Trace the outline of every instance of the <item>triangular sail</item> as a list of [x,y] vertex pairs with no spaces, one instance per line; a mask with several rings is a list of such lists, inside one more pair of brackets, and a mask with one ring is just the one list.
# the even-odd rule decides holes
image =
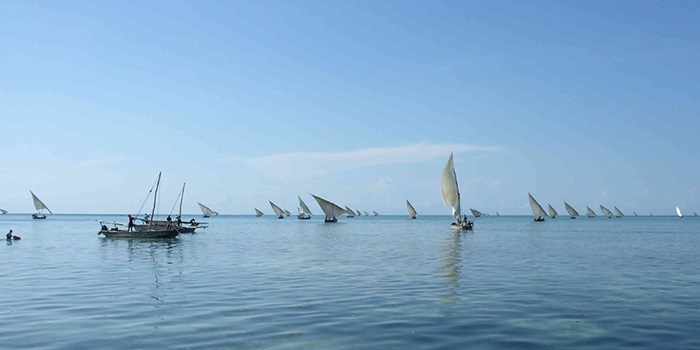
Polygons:
[[218,215],[218,213],[212,210],[208,207],[198,202],[198,204],[204,216],[208,217],[212,215]]
[[317,202],[326,216],[326,219],[334,218],[341,215],[346,214],[346,210],[331,202],[324,199],[311,194],[312,196]]
[[259,217],[264,215],[264,213],[256,208],[254,208],[255,212],[256,212],[256,216],[258,216]]
[[311,211],[302,199],[298,195],[299,202],[300,214],[307,214],[310,216],[312,216],[313,215]]
[[681,212],[681,211],[677,205],[676,207],[676,212],[679,217],[682,218],[683,216]]
[[586,209],[587,207],[587,216],[590,218],[592,218],[596,216],[595,212],[589,207],[587,205]]
[[30,190],[31,195],[32,193],[33,200],[36,210],[40,211],[44,209],[45,209],[51,214],[53,214],[49,208]]
[[622,212],[615,206],[614,207],[615,216],[618,218],[620,218],[624,216]]
[[9,212],[6,210],[0,209],[0,211],[2,214],[6,214]]
[[370,215],[366,212],[368,211],[364,211],[364,215],[366,216],[368,216]]
[[557,218],[555,217],[559,215],[558,214],[555,209],[550,205],[552,204],[548,204],[548,208],[549,214],[551,218]]
[[357,210],[356,212],[357,216],[362,216],[362,215],[361,211]]
[[571,218],[574,218],[580,215],[579,214],[573,207],[571,207],[568,203],[564,202],[567,212]]
[[607,218],[611,218],[613,214],[612,213],[610,210],[605,207],[601,205],[599,205],[601,210]]
[[373,215],[376,216],[380,215],[375,211],[373,211]]
[[412,219],[415,219],[417,217],[417,213],[415,209],[409,201],[408,200],[406,201],[407,207],[407,208],[409,215]]
[[452,208],[452,215],[457,222],[461,222],[460,194],[459,192],[456,174],[453,162],[453,155],[452,152],[443,170],[441,176],[441,192],[444,203]]
[[475,209],[470,208],[470,210],[473,216],[475,217],[479,217],[483,215],[481,212]]
[[285,216],[285,212],[280,207],[273,203],[274,202],[269,201],[270,204],[273,210],[278,218],[282,218]]
[[287,210],[285,208],[284,211],[285,216],[290,216],[291,214],[292,213]]
[[548,215],[546,213],[544,210],[541,206],[534,198],[529,192],[528,196],[531,209],[535,218],[536,219],[540,219]]
[[355,212],[347,206],[345,206],[345,207],[347,214],[348,217],[351,218],[355,216]]

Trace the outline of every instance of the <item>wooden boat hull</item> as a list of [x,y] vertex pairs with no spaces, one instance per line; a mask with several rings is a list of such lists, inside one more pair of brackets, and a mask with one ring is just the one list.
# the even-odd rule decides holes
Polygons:
[[146,238],[153,239],[170,238],[174,238],[179,235],[180,231],[174,230],[162,230],[140,231],[132,231],[130,232],[126,230],[100,230],[98,234],[102,234],[107,238]]
[[307,220],[311,218],[310,216],[306,215],[298,215],[298,217],[297,215],[298,219],[303,220]]
[[469,231],[473,230],[473,223],[462,223],[458,224],[456,223],[452,223],[451,226],[454,229],[465,230],[469,230]]
[[46,215],[40,214],[32,214],[32,218],[35,219],[46,219]]

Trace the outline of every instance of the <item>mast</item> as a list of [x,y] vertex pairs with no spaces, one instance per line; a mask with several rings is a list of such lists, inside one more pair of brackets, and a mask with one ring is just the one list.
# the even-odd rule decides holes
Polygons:
[[183,183],[183,186],[181,194],[179,210],[178,216],[181,220],[182,207],[184,196],[185,187],[186,183]]
[[151,221],[150,219],[149,222],[148,230],[152,229],[151,228],[152,223],[156,220],[154,220],[155,209],[156,207],[158,190],[162,172],[159,172],[158,178],[154,194],[154,200],[151,217]]

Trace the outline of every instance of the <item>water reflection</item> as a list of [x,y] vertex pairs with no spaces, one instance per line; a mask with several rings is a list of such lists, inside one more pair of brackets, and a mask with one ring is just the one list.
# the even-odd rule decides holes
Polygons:
[[461,255],[462,235],[466,233],[452,231],[444,240],[442,251],[441,276],[447,283],[445,286],[446,292],[443,296],[439,297],[439,302],[446,304],[453,304],[458,302],[462,299],[459,296],[460,283],[461,279],[462,261]]

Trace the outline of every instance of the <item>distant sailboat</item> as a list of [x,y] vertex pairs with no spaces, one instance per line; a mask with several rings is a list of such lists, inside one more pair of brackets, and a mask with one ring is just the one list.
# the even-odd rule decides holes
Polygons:
[[32,214],[32,218],[35,219],[46,219],[46,215],[43,212],[44,209],[48,211],[51,214],[53,214],[49,208],[30,190],[36,210],[39,212]]
[[254,208],[254,209],[256,213],[256,217],[260,217],[264,215],[264,213],[256,208]]
[[586,209],[587,207],[587,216],[590,218],[592,218],[596,216],[595,212],[589,207],[587,205]]
[[610,210],[603,206],[599,204],[600,208],[603,213],[607,218],[611,218],[613,214],[612,213]]
[[282,219],[285,217],[285,213],[283,209],[282,209],[271,201],[269,201],[270,204],[275,214],[278,218],[278,219]]
[[354,218],[355,216],[355,212],[351,209],[349,207],[345,206],[345,208],[347,212],[347,217],[350,218]]
[[310,219],[313,214],[303,200],[298,195],[299,203],[299,208],[298,206],[299,213],[298,218],[301,219]]
[[363,211],[365,216],[370,216],[367,211]]
[[375,211],[373,211],[373,215],[376,216],[380,215]]
[[407,208],[409,215],[411,219],[416,219],[417,215],[417,213],[415,209],[412,205],[408,200],[406,200]]
[[534,198],[530,193],[528,193],[528,197],[530,206],[534,216],[534,221],[536,221],[540,222],[545,220],[544,217],[548,215],[546,213],[544,210],[541,206]]
[[638,214],[637,213],[633,211],[634,216],[638,216]]
[[202,203],[197,202],[200,208],[203,213],[203,217],[207,218],[211,216],[212,215],[218,215],[219,213],[202,204]]
[[484,214],[479,211],[475,209],[470,208],[470,210],[473,216],[476,217],[480,217]]
[[676,212],[678,216],[678,217],[683,218],[683,216],[681,212],[681,211],[677,205],[676,208]]
[[286,216],[290,216],[291,214],[291,212],[287,211],[289,210],[284,209],[284,215]]
[[462,220],[461,211],[460,195],[458,187],[458,183],[453,161],[453,155],[452,152],[443,170],[441,176],[441,192],[444,203],[452,208],[452,216],[456,221],[451,224],[452,228],[467,230],[473,230],[473,223],[466,220]]
[[573,207],[571,207],[568,203],[564,202],[566,210],[569,215],[571,219],[577,219],[575,218],[580,215],[579,214]]
[[614,205],[614,210],[616,218],[620,218],[624,216],[622,212],[615,206]]
[[337,216],[344,215],[342,214],[347,214],[345,209],[342,208],[336,204],[311,194],[317,202],[321,208],[325,215],[324,222],[337,222]]
[[2,214],[6,214],[9,212],[6,210],[0,209],[0,211]]
[[558,214],[554,208],[549,204],[548,203],[548,208],[550,217],[553,218],[557,218],[555,217],[559,215]]
[[357,210],[357,212],[356,210],[357,216],[362,216],[362,215],[361,211]]
[[[699,215],[695,212],[693,212],[694,216],[698,216]],[[5,211],[2,213],[4,214],[7,212]]]
[[496,216],[500,216],[499,212],[497,210],[496,212]]

